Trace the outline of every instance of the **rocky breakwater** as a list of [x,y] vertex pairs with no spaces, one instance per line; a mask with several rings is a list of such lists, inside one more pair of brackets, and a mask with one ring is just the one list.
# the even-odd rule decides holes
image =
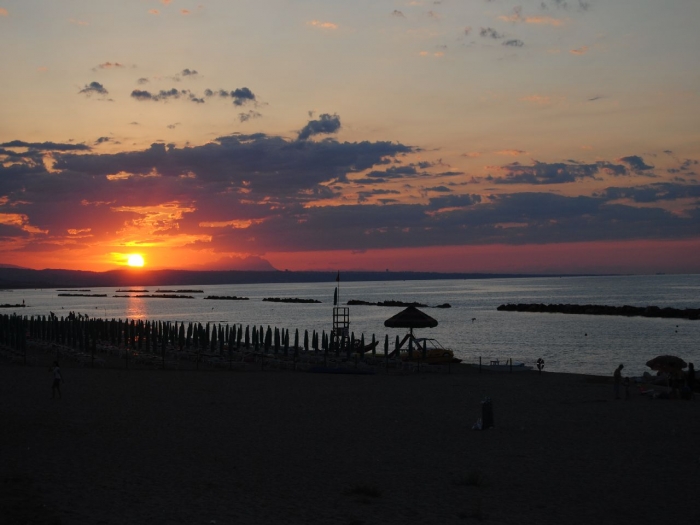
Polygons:
[[666,307],[662,308],[657,306],[636,307],[627,305],[623,306],[562,304],[527,303],[529,304],[518,303],[520,304],[505,304],[498,306],[497,311],[575,314],[590,315],[599,315],[636,316],[660,318],[676,318],[696,320],[700,317],[700,309],[681,309]]

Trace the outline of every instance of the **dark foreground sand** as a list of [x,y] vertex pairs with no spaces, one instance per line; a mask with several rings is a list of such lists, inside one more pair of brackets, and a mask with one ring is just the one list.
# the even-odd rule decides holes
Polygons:
[[[632,400],[614,401],[609,378],[550,373],[489,374],[462,367],[451,374],[330,375],[283,371],[171,371],[64,368],[63,400],[51,399],[51,378],[47,367],[25,367],[0,360],[0,524],[297,524],[463,523],[560,524],[700,522],[700,401],[650,400],[633,391]],[[496,428],[482,432],[472,431],[485,393],[493,399]]]

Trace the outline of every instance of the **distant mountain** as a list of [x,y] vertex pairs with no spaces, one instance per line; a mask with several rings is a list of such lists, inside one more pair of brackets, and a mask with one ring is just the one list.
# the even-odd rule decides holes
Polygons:
[[[0,268],[0,288],[64,288],[150,286],[235,284],[335,282],[337,272],[243,271],[236,270],[199,272],[184,270],[115,270],[107,272],[86,272],[74,270],[32,270],[24,268]],[[541,277],[540,275],[524,274],[445,273],[427,272],[371,272],[349,271],[340,273],[340,280],[345,282],[354,281],[396,281],[446,279],[482,279],[512,277]]]
[[[257,271],[239,271],[235,270],[221,271],[153,270],[117,270],[105,272],[94,272],[53,269],[37,270],[17,268],[0,268],[0,288],[70,288],[148,286],[197,285],[281,283],[335,282],[337,271],[325,272]],[[481,274],[418,272],[386,272],[348,271],[340,273],[342,282],[361,281],[433,280],[438,279],[475,279],[517,277],[537,277],[541,275],[527,274]]]
[[9,268],[24,269],[28,269],[28,268],[15,265],[7,264],[0,264],[0,268]]
[[236,257],[224,257],[215,262],[204,265],[194,266],[187,268],[194,271],[277,271],[270,262],[263,258],[256,256],[249,256],[244,258]]

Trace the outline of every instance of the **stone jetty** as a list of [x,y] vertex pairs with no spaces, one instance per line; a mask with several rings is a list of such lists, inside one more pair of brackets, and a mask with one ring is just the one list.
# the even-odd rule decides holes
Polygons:
[[575,304],[518,303],[520,304],[503,304],[498,307],[497,311],[522,312],[547,313],[580,314],[591,315],[637,316],[659,318],[675,318],[697,320],[700,316],[700,309],[681,309],[666,307],[651,306],[639,307],[626,305],[622,306],[595,305],[591,304],[580,305]]

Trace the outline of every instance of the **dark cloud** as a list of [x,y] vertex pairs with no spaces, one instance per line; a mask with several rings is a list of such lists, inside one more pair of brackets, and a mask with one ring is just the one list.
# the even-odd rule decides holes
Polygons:
[[525,43],[521,40],[517,39],[509,39],[511,40],[504,41],[502,45],[506,46],[515,47],[523,47]]
[[248,87],[244,87],[235,90],[231,92],[231,96],[234,100],[234,104],[239,106],[243,104],[248,101],[255,101],[256,97]]
[[229,91],[221,89],[215,91],[211,89],[206,89],[204,93],[206,97],[211,97],[217,95],[222,98],[232,98],[234,105],[239,106],[243,105],[248,102],[256,102],[256,97],[252,91],[248,87],[244,87]]
[[582,11],[588,11],[590,8],[590,3],[586,0],[549,0],[548,2],[542,1],[540,4],[541,9],[546,10],[550,5],[555,8],[567,10],[571,8],[579,9],[577,10]]
[[425,188],[425,191],[429,191],[443,193],[450,193],[453,191],[452,190],[446,187],[447,186],[442,186],[437,186]]
[[153,93],[143,90],[133,90],[130,96],[140,101],[165,101],[173,99],[180,99],[181,97],[196,103],[203,103],[205,102],[203,98],[198,97],[188,90],[178,90],[175,88],[168,90],[161,90],[157,93]]
[[547,163],[535,161],[534,165],[528,166],[517,162],[500,167],[500,170],[507,172],[504,178],[492,177],[486,178],[497,184],[537,184],[535,185],[569,183],[588,178],[593,178],[601,172],[611,175],[618,176],[627,174],[626,167],[606,162],[601,162],[593,164],[573,163]]
[[377,170],[369,172],[366,176],[367,180],[373,180],[376,182],[385,182],[389,180],[401,179],[415,177],[420,173],[414,165],[408,165],[406,166],[394,166],[382,171]]
[[480,30],[480,36],[482,37],[495,39],[499,39],[504,38],[503,34],[499,33],[494,29],[490,27],[486,28],[482,27]]
[[141,90],[133,90],[130,96],[138,100],[153,100],[153,96],[149,91]]
[[262,114],[258,112],[253,110],[248,110],[250,111],[246,112],[239,113],[238,117],[240,122],[247,122],[252,119],[262,118]]
[[179,148],[162,144],[153,144],[148,150],[107,155],[64,155],[56,158],[55,169],[82,173],[97,177],[103,177],[113,173],[124,172],[140,176],[149,175],[154,169],[165,178],[177,178],[192,173],[196,174],[198,183],[215,182],[241,187],[246,180],[249,190],[256,192],[284,192],[307,190],[319,184],[338,180],[346,181],[346,174],[366,170],[381,163],[386,158],[413,151],[411,147],[385,142],[340,143],[332,140],[318,142],[306,141],[289,141],[282,138],[262,134],[242,135],[238,134],[219,138],[214,142],[199,147]]
[[429,204],[357,205],[316,207],[297,211],[294,216],[275,215],[245,231],[229,230],[214,234],[213,243],[217,246],[240,249],[244,246],[248,249],[265,247],[270,250],[329,249],[370,249],[465,244],[519,244],[628,239],[688,238],[696,235],[700,220],[698,212],[683,218],[659,208],[643,208],[607,203],[605,199],[590,197],[567,197],[545,193],[522,193],[505,195],[492,195],[486,203],[477,196],[464,196],[459,200],[431,200]]
[[329,134],[336,133],[341,127],[340,117],[336,114],[332,115],[328,114],[321,114],[317,120],[310,120],[298,134],[298,140],[303,141],[313,136],[321,134]]
[[0,147],[17,148],[28,148],[32,150],[49,151],[88,151],[92,149],[88,146],[83,144],[70,144],[49,142],[37,143],[31,143],[18,140],[13,141],[0,144]]
[[[26,217],[27,229],[5,225],[0,235],[24,236],[32,250],[56,249],[67,229],[91,228],[92,242],[110,239],[127,224],[139,223],[147,212],[138,210],[168,204],[169,221],[157,225],[156,241],[167,241],[172,234],[211,239],[196,241],[191,246],[222,252],[308,251],[338,249],[349,250],[491,243],[520,244],[640,239],[676,239],[697,237],[700,226],[700,185],[672,183],[644,185],[630,188],[610,187],[598,195],[572,197],[541,192],[484,195],[452,193],[458,186],[432,185],[420,191],[435,192],[422,202],[396,203],[406,181],[426,175],[426,170],[446,169],[438,163],[415,162],[408,165],[406,155],[418,153],[417,148],[389,142],[298,141],[259,133],[226,135],[204,145],[181,147],[159,143],[140,151],[100,154],[83,145],[35,144],[18,141],[0,144],[0,192],[14,212]],[[535,185],[593,178],[606,173],[628,174],[631,168],[609,162],[585,163],[569,161],[558,163],[510,164],[503,169],[513,177],[533,176]],[[318,205],[319,200],[342,198],[352,174],[368,173],[356,203],[340,206]],[[668,211],[653,203],[675,201],[684,207],[682,213]],[[44,151],[52,151],[53,162],[50,173],[41,161]],[[20,156],[14,149],[32,149],[36,152]],[[389,183],[392,187],[378,187],[379,182]]]
[[398,195],[401,193],[397,190],[381,189],[374,189],[376,190],[364,191],[358,192],[358,203],[366,202],[372,197],[380,195]]
[[[470,207],[483,201],[480,195],[449,195],[447,196],[443,196],[432,198],[429,201],[428,207],[433,210],[447,208],[461,208]],[[445,191],[450,191],[446,187]]]
[[653,169],[654,167],[645,163],[641,156],[634,155],[620,158],[620,161],[625,163],[629,165],[632,170],[636,172],[641,172]]
[[147,84],[149,81],[149,79],[147,78],[141,77],[143,78],[139,78],[137,81],[138,84],[141,85]]
[[685,184],[663,183],[657,183],[645,186],[621,188],[617,187],[608,188],[599,195],[607,200],[615,200],[628,199],[638,203],[653,203],[663,201],[674,201],[680,199],[692,198],[695,199],[700,198],[700,185],[695,184],[691,185]]
[[399,10],[395,10],[392,12],[392,16],[396,17],[405,18],[406,18],[403,12]]
[[97,145],[107,142],[110,142],[112,139],[110,137],[102,136],[104,137],[99,137],[95,142],[96,146]]
[[89,84],[85,85],[83,89],[82,89],[77,93],[84,94],[90,96],[94,94],[101,95],[106,95],[110,92],[101,84],[98,82],[94,81]]
[[191,70],[187,68],[182,70],[181,74],[183,77],[190,76],[194,76],[198,75],[198,72],[195,70]]
[[303,203],[338,196],[329,184],[345,180],[348,173],[367,170],[391,157],[413,151],[410,147],[387,142],[340,143],[336,141],[306,142],[291,141],[262,134],[225,136],[203,146],[179,148],[172,145],[155,144],[146,150],[113,154],[56,154],[53,173],[48,173],[43,164],[17,163],[11,166],[0,166],[0,193],[18,206],[17,213],[27,213],[33,226],[64,232],[66,228],[92,227],[96,237],[123,228],[124,222],[139,219],[140,215],[129,207],[156,206],[165,202],[177,202],[196,211],[188,212],[171,232],[162,232],[163,236],[177,233],[208,234],[213,230],[199,226],[202,222],[259,219],[274,213],[293,221],[303,210]]
[[21,159],[26,158],[30,156],[29,152],[16,152],[11,150],[0,148],[0,156],[3,156],[9,158],[19,158]]

